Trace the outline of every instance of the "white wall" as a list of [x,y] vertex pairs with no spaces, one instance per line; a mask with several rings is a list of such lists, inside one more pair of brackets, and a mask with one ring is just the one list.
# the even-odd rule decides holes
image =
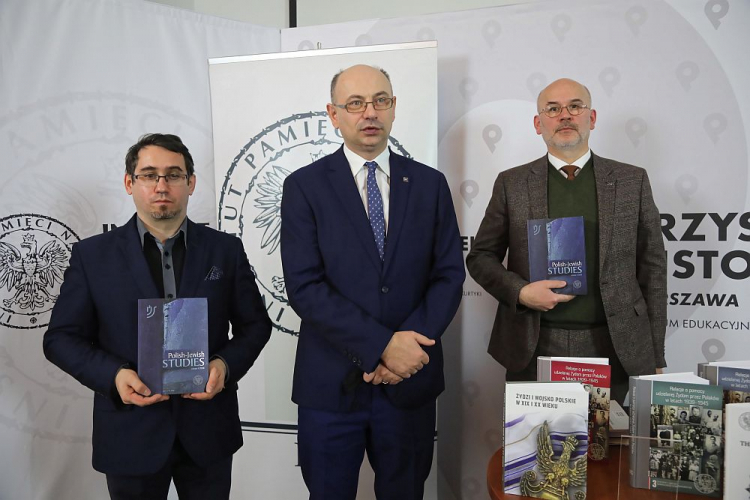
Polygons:
[[[456,0],[432,0],[428,2],[421,0],[387,0],[377,5],[355,2],[348,0],[297,0],[297,26],[301,27],[377,18],[390,18],[491,7],[505,5],[537,2],[550,0],[464,0],[460,2]],[[194,11],[199,13],[208,14],[270,27],[289,28],[289,0],[148,0],[154,2]]]
[[358,20],[379,18],[383,19],[473,9],[506,5],[536,2],[545,0],[445,0],[386,0],[376,4],[370,4],[366,2],[354,2],[350,0],[297,0],[297,18],[299,27],[327,24]]
[[148,0],[153,2],[193,11],[202,14],[206,14],[268,27],[283,28],[289,27],[289,0]]

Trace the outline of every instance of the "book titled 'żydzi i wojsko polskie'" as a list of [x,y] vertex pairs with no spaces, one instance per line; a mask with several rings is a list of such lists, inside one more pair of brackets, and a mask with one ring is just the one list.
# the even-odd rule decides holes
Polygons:
[[633,487],[715,497],[721,497],[721,467],[723,458],[721,413],[723,393],[721,387],[707,385],[708,381],[689,373],[670,374],[630,377],[631,434],[645,439],[632,439],[630,446],[630,480]]
[[169,301],[162,299],[139,299],[138,304],[138,375],[153,394],[176,394],[204,392],[208,377],[208,311],[206,298],[181,298]]
[[565,287],[552,290],[557,293],[576,295],[587,295],[586,261],[584,227],[584,217],[565,217],[553,219],[533,219],[527,221],[529,265],[529,277],[531,282],[543,280],[561,280],[567,283]]
[[555,499],[566,499],[585,498],[586,490],[588,431],[588,408],[589,396],[581,383],[557,382],[508,382],[505,387],[503,449],[503,481],[505,493],[536,498]]

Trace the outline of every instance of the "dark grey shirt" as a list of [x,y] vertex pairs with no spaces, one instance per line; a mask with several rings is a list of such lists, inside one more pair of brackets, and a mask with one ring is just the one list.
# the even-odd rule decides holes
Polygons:
[[[154,280],[162,296],[167,299],[173,299],[177,297],[179,282],[184,261],[185,250],[187,245],[187,218],[185,218],[177,232],[163,243],[157,238],[151,235],[143,222],[137,217],[137,226],[142,246]],[[153,252],[153,243],[160,253]],[[159,253],[161,258],[159,262]]]

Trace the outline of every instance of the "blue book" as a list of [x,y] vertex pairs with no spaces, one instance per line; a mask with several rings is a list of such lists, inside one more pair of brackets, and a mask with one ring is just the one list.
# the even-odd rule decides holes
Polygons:
[[176,394],[204,392],[208,377],[208,311],[206,298],[184,298],[170,301],[163,299],[139,299],[138,304],[138,375],[154,394]]
[[534,219],[527,221],[529,265],[529,277],[531,282],[550,279],[566,281],[567,286],[552,290],[557,293],[573,295],[587,295],[586,261],[584,227],[584,220],[581,216],[552,219]]

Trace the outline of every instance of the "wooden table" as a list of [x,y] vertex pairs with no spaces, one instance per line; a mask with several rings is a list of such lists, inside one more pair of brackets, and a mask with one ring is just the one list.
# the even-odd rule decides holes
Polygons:
[[[621,450],[621,446],[611,446],[609,459],[601,462],[588,461],[587,500],[669,500],[675,498],[675,493],[634,488],[629,486],[629,465],[628,448],[623,446],[621,460],[619,456]],[[522,497],[503,493],[502,480],[502,447],[490,459],[487,471],[487,482],[489,494],[492,500],[514,500],[527,497]],[[678,499],[683,500],[704,500],[710,497],[680,493]],[[618,484],[620,484],[620,489],[618,497]]]

